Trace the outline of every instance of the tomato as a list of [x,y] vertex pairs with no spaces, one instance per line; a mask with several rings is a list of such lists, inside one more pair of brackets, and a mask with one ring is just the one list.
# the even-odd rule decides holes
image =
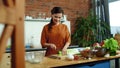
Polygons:
[[78,55],[74,55],[74,60],[79,60],[79,56]]

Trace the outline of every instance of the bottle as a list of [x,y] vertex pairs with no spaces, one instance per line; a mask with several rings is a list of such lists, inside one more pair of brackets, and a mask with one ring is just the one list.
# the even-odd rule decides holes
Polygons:
[[32,35],[30,39],[31,40],[30,43],[30,48],[34,48],[34,37]]

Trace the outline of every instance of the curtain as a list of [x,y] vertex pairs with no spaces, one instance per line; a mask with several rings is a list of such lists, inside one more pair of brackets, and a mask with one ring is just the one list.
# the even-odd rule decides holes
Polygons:
[[97,31],[98,31],[97,35],[96,39],[97,37],[98,42],[102,41],[103,40],[111,37],[112,36],[110,32],[110,28],[109,15],[109,10],[108,6],[109,8],[108,1],[109,0],[92,0],[92,8],[93,12],[97,19],[99,19],[99,24],[95,25],[98,27]]

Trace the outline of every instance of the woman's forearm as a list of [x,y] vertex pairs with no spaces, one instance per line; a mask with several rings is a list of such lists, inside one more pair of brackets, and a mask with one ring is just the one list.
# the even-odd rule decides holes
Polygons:
[[62,54],[65,55],[67,54],[67,48],[69,47],[70,43],[67,42],[63,48],[62,50]]
[[67,49],[69,47],[70,43],[68,41],[63,48],[63,49]]
[[44,47],[48,47],[52,44],[49,43],[46,43],[45,42]]

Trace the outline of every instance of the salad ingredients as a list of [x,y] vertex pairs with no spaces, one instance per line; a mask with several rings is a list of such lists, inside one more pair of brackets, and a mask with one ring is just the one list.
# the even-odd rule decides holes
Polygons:
[[118,47],[118,42],[113,38],[108,39],[104,40],[104,46],[102,47],[105,47],[108,51],[110,54],[110,55],[114,56],[112,55],[116,55],[116,50],[118,50],[119,46]]

